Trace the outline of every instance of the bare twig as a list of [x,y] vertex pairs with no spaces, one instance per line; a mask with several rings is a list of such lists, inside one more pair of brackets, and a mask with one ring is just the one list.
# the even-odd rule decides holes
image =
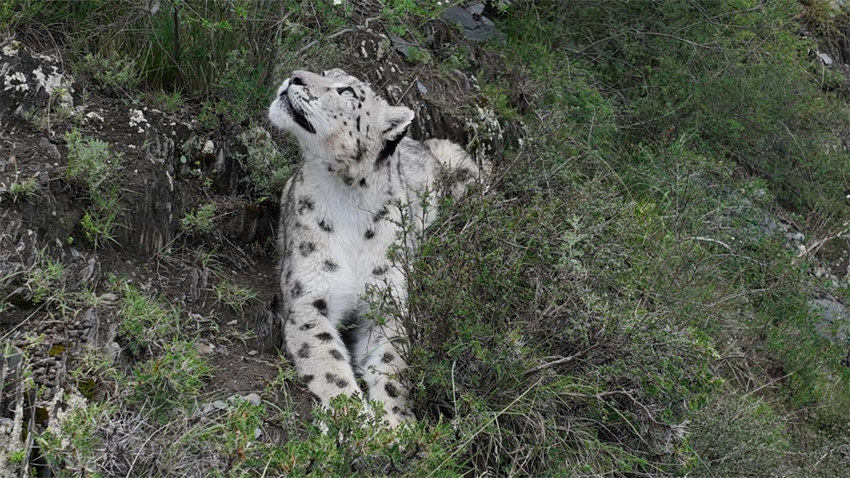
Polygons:
[[703,242],[707,242],[717,244],[723,247],[730,252],[733,252],[732,248],[727,244],[719,240],[707,237],[696,236],[685,238],[688,240],[698,241]]
[[598,344],[597,344],[575,354],[545,363],[532,368],[526,371],[524,374],[526,377],[534,374],[540,371],[557,366],[563,364],[568,363],[594,349]]
[[[377,17],[371,17],[366,19],[362,25],[352,28],[348,28],[340,30],[322,39],[327,40],[331,40],[336,38],[347,33],[352,32],[356,30],[364,30],[368,27],[371,22],[377,19]],[[318,39],[310,42],[304,46],[299,49],[296,54],[301,55],[317,44],[318,44],[319,40]]]

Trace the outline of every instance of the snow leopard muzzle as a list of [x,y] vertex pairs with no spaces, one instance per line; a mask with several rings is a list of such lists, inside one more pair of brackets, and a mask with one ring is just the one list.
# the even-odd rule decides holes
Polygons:
[[292,117],[294,122],[310,133],[315,135],[316,130],[306,117],[303,111],[291,102],[287,93],[285,92],[281,95],[289,112]]

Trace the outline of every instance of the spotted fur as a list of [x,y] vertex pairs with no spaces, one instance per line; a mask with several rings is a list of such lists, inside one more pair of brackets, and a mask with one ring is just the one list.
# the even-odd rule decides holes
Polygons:
[[[369,398],[383,404],[388,424],[393,427],[412,416],[406,404],[407,391],[400,374],[406,367],[402,352],[406,338],[402,325],[392,316],[378,309],[363,315],[369,305],[363,298],[367,288],[375,288],[403,309],[407,299],[402,265],[387,260],[388,249],[401,237],[411,238],[401,246],[415,248],[417,234],[399,235],[403,223],[421,230],[434,220],[440,190],[460,197],[470,182],[481,179],[487,168],[479,168],[459,146],[446,140],[415,141],[406,136],[414,112],[404,106],[391,106],[366,84],[338,69],[320,75],[300,70],[282,84],[269,110],[269,119],[277,126],[298,138],[303,160],[294,178],[287,185],[282,200],[279,240],[281,289],[288,317],[282,317],[286,351],[310,390],[326,405],[339,393],[363,395],[354,374],[359,374],[366,384]],[[439,185],[447,178],[461,178],[457,183]],[[381,317],[380,324],[363,317]],[[456,174],[462,168],[469,173]]]

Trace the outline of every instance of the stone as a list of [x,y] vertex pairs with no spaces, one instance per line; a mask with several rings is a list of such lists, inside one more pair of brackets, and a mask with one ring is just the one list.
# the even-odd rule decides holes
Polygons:
[[250,403],[255,406],[260,404],[261,403],[261,399],[259,395],[255,393],[251,393],[243,397],[244,400]]
[[485,41],[500,35],[500,32],[495,28],[495,24],[489,19],[482,15],[484,8],[483,3],[477,3],[468,8],[464,8],[457,6],[451,7],[443,12],[442,18],[447,21],[459,25],[464,35],[469,39],[475,41]]
[[819,312],[821,319],[816,323],[816,329],[822,334],[828,338],[840,344],[845,344],[850,334],[850,316],[846,307],[843,303],[833,299],[824,297],[810,300],[809,303],[815,311]]
[[202,149],[201,153],[205,155],[213,155],[215,146],[212,140],[207,140],[204,145]]
[[58,149],[56,145],[52,143],[46,138],[41,138],[38,144],[39,148],[53,161],[60,161],[62,158],[62,156]]

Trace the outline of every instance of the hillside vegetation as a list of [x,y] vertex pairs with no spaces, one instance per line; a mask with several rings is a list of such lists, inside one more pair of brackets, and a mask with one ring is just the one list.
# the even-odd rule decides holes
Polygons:
[[[850,300],[850,160],[846,140],[850,131],[850,67],[842,63],[850,10],[827,0],[612,0],[491,2],[484,11],[498,33],[474,43],[442,14],[450,7],[475,3],[408,0],[233,2],[154,1],[143,10],[129,3],[7,0],[0,4],[0,42],[56,56],[77,81],[76,101],[126,122],[127,108],[155,107],[163,122],[194,121],[188,134],[178,133],[169,176],[186,197],[176,202],[168,236],[149,249],[135,238],[133,206],[157,170],[143,154],[150,141],[128,150],[121,135],[94,128],[76,113],[56,114],[58,100],[48,103],[46,116],[32,113],[0,125],[6,143],[50,137],[63,157],[48,187],[23,174],[0,186],[0,213],[7,211],[49,240],[31,266],[0,279],[0,339],[14,341],[26,358],[42,348],[57,356],[40,323],[71,323],[93,310],[115,325],[85,346],[61,352],[67,377],[48,411],[62,416],[36,430],[31,467],[71,476],[304,475],[847,476],[850,463],[850,318],[843,304]],[[433,96],[432,124],[420,114],[420,132],[441,131],[494,161],[495,175],[488,189],[447,204],[410,264],[409,359],[415,424],[396,432],[374,427],[355,402],[340,399],[332,412],[316,409],[281,350],[261,344],[274,334],[263,320],[275,293],[273,218],[246,237],[243,217],[277,218],[277,195],[298,159],[292,140],[264,131],[267,100],[292,69],[342,68],[364,78],[397,64],[406,103]],[[70,277],[70,247],[102,262],[103,280],[89,286]],[[192,269],[194,285],[209,297],[199,306],[169,274]],[[39,219],[40,203],[75,211],[67,222]],[[473,76],[477,84],[464,98],[440,95]],[[238,382],[234,362],[256,367],[257,382]],[[364,55],[370,37],[385,53]],[[0,165],[14,154],[10,146],[0,151]]]

